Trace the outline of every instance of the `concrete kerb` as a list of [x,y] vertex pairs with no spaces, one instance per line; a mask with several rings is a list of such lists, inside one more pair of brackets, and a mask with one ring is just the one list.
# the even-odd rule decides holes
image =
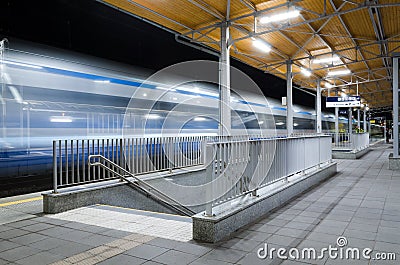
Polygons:
[[[230,206],[228,211],[218,212],[218,207],[222,208],[223,205],[215,207],[216,216],[205,216],[202,212],[192,217],[193,221],[193,237],[195,240],[212,243],[215,243],[229,237],[237,230],[255,221],[266,214],[270,211],[282,205],[296,196],[322,181],[336,174],[337,170],[337,163],[331,163],[314,172],[299,178],[274,190],[264,191],[260,188],[258,197],[253,197],[239,198],[234,207]],[[232,205],[232,201],[227,202]]]

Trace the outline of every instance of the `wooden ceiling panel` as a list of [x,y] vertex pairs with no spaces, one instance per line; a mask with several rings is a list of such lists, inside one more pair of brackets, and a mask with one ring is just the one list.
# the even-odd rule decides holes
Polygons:
[[[227,0],[178,0],[174,1],[162,0],[98,0],[123,11],[158,24],[190,39],[194,42],[218,51],[221,34],[220,27],[225,20],[229,20],[230,32],[231,56],[245,63],[285,79],[286,68],[285,63],[290,58],[294,63],[293,70],[296,74],[301,70],[300,66],[313,70],[312,77],[306,78],[299,73],[294,76],[294,82],[309,88],[315,88],[315,79],[326,78],[328,71],[337,68],[348,68],[356,75],[336,78],[336,84],[343,84],[354,81],[359,78],[363,85],[359,87],[361,93],[370,93],[364,95],[367,101],[374,99],[372,92],[379,87],[383,90],[384,98],[391,98],[390,82],[382,80],[377,83],[374,79],[390,79],[390,72],[385,67],[391,60],[384,61],[383,57],[394,51],[400,51],[400,2],[396,0],[380,0],[376,8],[373,1],[366,6],[363,0],[328,0],[324,1],[308,0],[299,1],[275,0],[231,0],[229,16],[227,19]],[[300,16],[289,20],[261,25],[259,19],[264,16],[272,16],[289,10],[300,10]],[[316,64],[311,63],[315,56],[322,57],[332,56],[334,54],[340,56],[342,65]],[[273,47],[271,53],[264,53],[254,47],[252,37],[265,41]],[[370,104],[384,105],[385,101],[379,98]],[[355,87],[352,83],[347,86]],[[386,104],[391,104],[389,99]]]

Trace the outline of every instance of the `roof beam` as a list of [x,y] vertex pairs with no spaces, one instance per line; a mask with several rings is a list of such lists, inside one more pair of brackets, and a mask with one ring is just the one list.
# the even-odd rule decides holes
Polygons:
[[[385,39],[383,27],[381,20],[381,16],[378,8],[369,7],[368,10],[373,27],[377,40],[381,40]],[[388,49],[386,44],[382,43],[380,44],[381,50],[381,54],[388,54]],[[388,67],[390,64],[387,60],[383,58],[382,60],[384,65]],[[390,77],[391,73],[390,70],[388,68],[387,73]],[[372,1],[376,4],[378,4],[376,0]],[[375,20],[374,11],[377,19],[377,21]]]
[[189,2],[198,7],[209,14],[222,21],[225,18],[219,11],[212,7],[208,5],[208,4],[201,0],[186,0]]
[[[279,27],[263,31],[258,32],[251,35],[233,40],[235,42],[254,36],[262,35],[276,31],[299,26],[318,21],[332,17],[336,16],[350,13],[371,7],[387,7],[400,6],[400,3],[375,4],[370,3],[369,1],[365,1],[357,6],[357,7],[328,14],[319,16],[319,17],[307,20],[301,22],[288,25],[282,25]],[[259,11],[249,14],[237,17],[230,20],[231,23],[240,19],[246,18],[254,16],[258,16],[262,13],[267,10],[271,10],[272,8]],[[273,8],[281,7],[285,5],[279,5]],[[299,1],[294,1],[291,3],[298,2]],[[208,26],[212,28],[212,25]],[[300,9],[302,7],[297,7]]]
[[[358,47],[358,43],[355,41],[350,31],[344,22],[341,16],[342,15],[338,15],[338,18],[345,30],[348,35],[351,39],[355,47]],[[356,50],[361,56],[362,61],[363,61],[366,68],[370,70],[370,68],[366,61],[365,60],[364,56],[360,50]],[[333,1],[334,0],[329,0],[331,4],[335,11],[339,11],[336,7]]]

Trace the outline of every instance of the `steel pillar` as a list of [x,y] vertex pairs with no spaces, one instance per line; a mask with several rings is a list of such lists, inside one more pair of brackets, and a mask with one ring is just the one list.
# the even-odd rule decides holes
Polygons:
[[286,74],[287,80],[287,117],[286,122],[287,132],[288,136],[291,136],[293,132],[293,108],[292,89],[292,64],[291,60],[286,62],[287,66],[287,70]]
[[227,24],[223,24],[221,28],[221,40],[220,44],[221,48],[220,64],[219,69],[220,73],[219,78],[220,82],[219,89],[220,96],[219,105],[219,135],[226,136],[231,135],[231,119],[230,96],[230,56],[229,51],[230,47],[228,43],[229,41],[229,27]]
[[348,119],[348,127],[349,125],[348,129],[350,134],[352,133],[352,108],[349,108]]
[[371,114],[369,113],[368,129],[368,132],[371,138],[371,121],[370,123],[371,118]]
[[357,126],[360,130],[361,123],[360,125],[360,117],[361,119],[360,114],[360,109],[357,109]]
[[316,111],[317,117],[316,115],[317,121],[317,133],[322,133],[322,125],[321,108],[321,91],[320,80],[317,80],[317,86],[316,103],[317,101]]
[[398,159],[399,155],[399,125],[398,127],[399,121],[399,57],[394,57],[393,60],[393,157]]
[[339,108],[337,107],[335,107],[335,143],[336,145],[339,141]]
[[367,130],[366,118],[367,112],[366,107],[365,105],[363,112],[363,129],[364,133],[368,131]]

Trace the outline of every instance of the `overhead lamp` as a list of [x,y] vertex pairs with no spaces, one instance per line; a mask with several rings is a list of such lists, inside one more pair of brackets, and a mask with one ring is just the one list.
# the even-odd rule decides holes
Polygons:
[[321,64],[326,63],[333,64],[331,63],[336,62],[340,61],[340,57],[336,55],[332,55],[334,56],[320,58],[312,60],[312,63],[317,64]]
[[257,40],[253,40],[253,46],[259,49],[264,52],[268,52],[267,53],[271,51],[271,46],[266,43],[263,41],[259,39],[255,39]]
[[333,76],[346,75],[351,74],[351,71],[348,69],[344,69],[346,70],[329,71],[327,75],[329,76]]
[[2,62],[7,64],[9,65],[13,65],[17,66],[26,67],[37,69],[41,69],[44,67],[29,64],[21,63],[5,60],[2,61]]
[[203,117],[196,117],[195,116],[194,121],[204,121],[207,119]]
[[328,82],[325,83],[325,88],[328,88],[329,89],[333,87],[333,85]]
[[259,20],[259,23],[264,24],[275,22],[278,22],[293,18],[297,17],[300,15],[300,11],[295,9],[294,10],[290,10],[285,12],[276,14],[274,15],[261,17]]
[[312,74],[310,70],[305,68],[301,68],[301,71],[303,75],[307,77],[311,76],[311,74]]

